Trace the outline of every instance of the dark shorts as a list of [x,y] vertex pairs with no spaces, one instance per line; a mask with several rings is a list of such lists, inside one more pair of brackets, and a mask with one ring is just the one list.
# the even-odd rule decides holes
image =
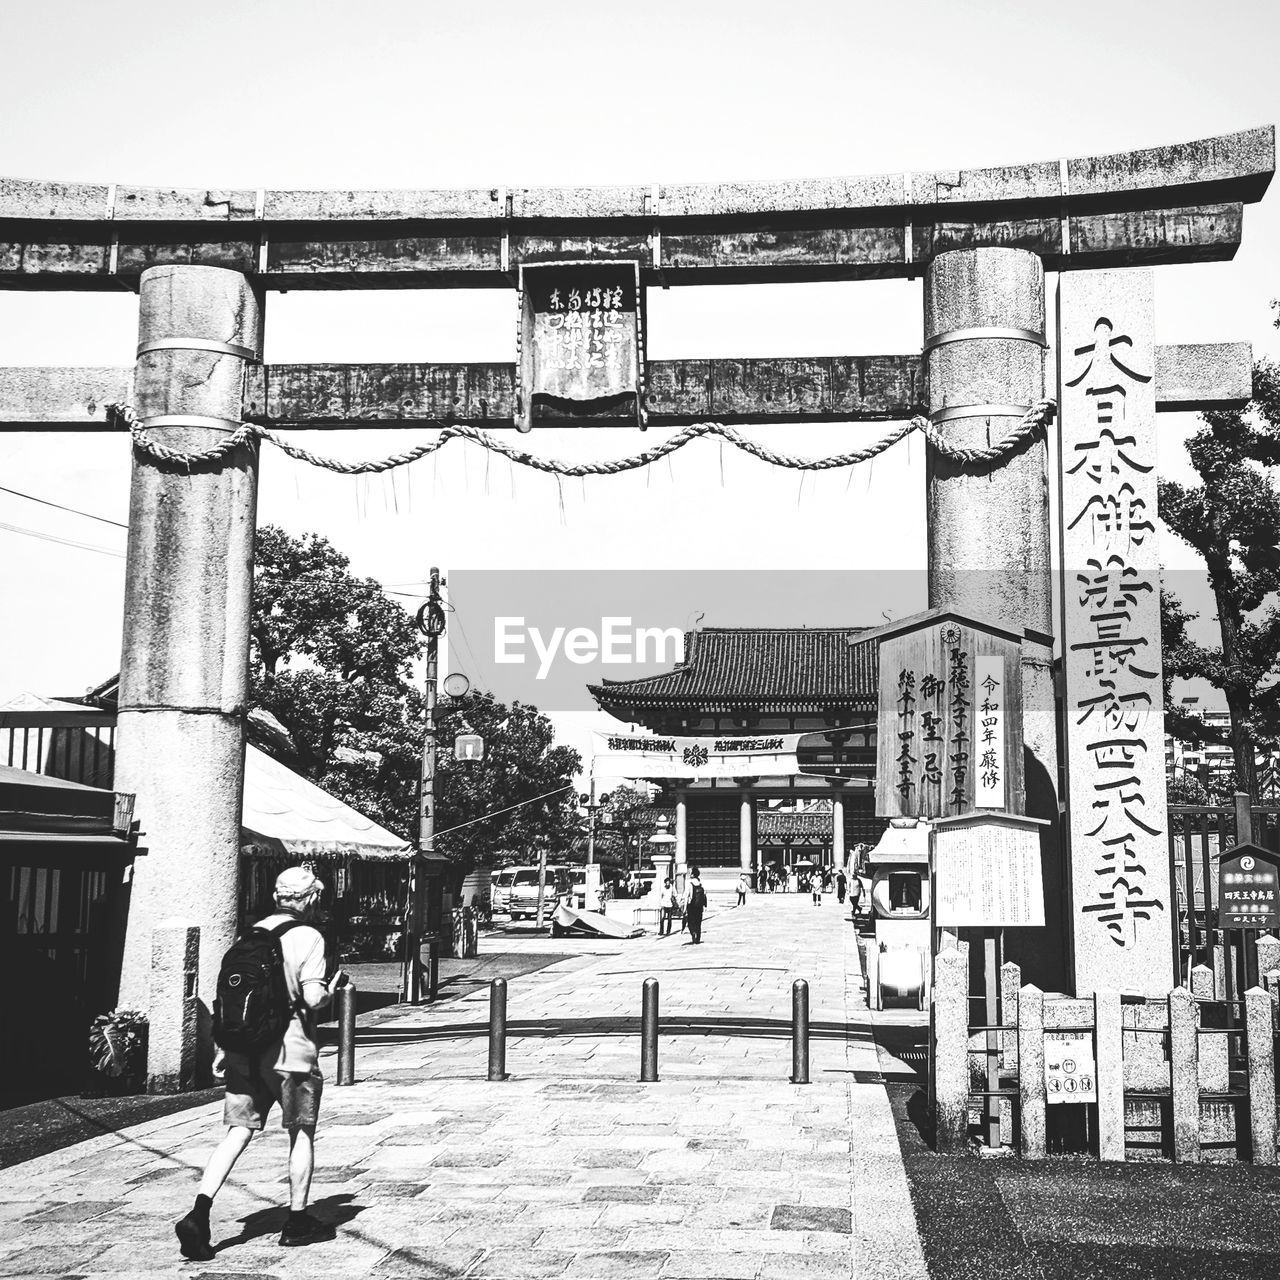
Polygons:
[[317,1124],[324,1079],[317,1068],[311,1072],[282,1074],[270,1069],[262,1069],[258,1059],[228,1051],[224,1065],[226,1092],[224,1104],[224,1124],[259,1130],[264,1129],[267,1116],[273,1104],[280,1103],[283,1128],[313,1127]]

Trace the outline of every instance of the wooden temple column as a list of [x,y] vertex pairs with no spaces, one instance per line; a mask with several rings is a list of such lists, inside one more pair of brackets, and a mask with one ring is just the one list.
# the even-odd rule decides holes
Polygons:
[[755,821],[755,810],[754,795],[751,789],[752,780],[745,783],[740,805],[739,839],[740,847],[740,869],[750,875],[754,872]]
[[[1052,821],[1042,841],[1048,934],[1009,935],[1008,957],[1022,963],[1024,979],[1043,988],[1062,989],[1066,979],[1066,930],[1064,869],[1058,823],[1058,756],[1053,676],[1048,454],[1045,432],[993,462],[953,463],[930,446],[927,452],[928,603],[1006,627],[1023,636],[1022,672],[1027,815]],[[924,332],[930,417],[952,443],[967,447],[985,447],[1005,437],[1044,394],[1045,338],[1044,270],[1039,256],[1021,249],[988,248],[942,253],[930,263],[924,274]]]
[[838,871],[843,868],[846,854],[845,849],[844,806],[843,797],[838,793],[832,793],[832,862],[833,870]]
[[687,827],[687,796],[684,792],[677,794],[675,810],[675,836],[673,877],[675,877],[674,883],[678,885],[684,883],[681,879],[686,873],[688,858]]
[[[177,918],[201,927],[198,984],[203,1069],[208,1066],[210,1009],[219,965],[236,927],[258,453],[249,443],[212,462],[187,465],[159,462],[134,449],[119,700],[116,789],[135,794],[143,849],[134,868],[119,1001],[122,1007],[148,1008],[153,930],[159,922]],[[179,265],[152,268],[142,274],[134,406],[152,441],[185,452],[217,445],[240,423],[246,370],[262,351],[262,307],[245,275],[221,268]]]

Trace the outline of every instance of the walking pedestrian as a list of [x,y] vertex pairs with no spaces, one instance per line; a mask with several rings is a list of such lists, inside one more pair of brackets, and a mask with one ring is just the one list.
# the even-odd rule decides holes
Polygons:
[[686,918],[692,944],[700,944],[702,940],[702,926],[703,916],[707,903],[707,896],[701,881],[698,867],[691,865],[689,869],[689,884],[687,892],[685,908]]
[[675,913],[675,894],[671,878],[667,877],[664,881],[659,897],[660,918],[659,925],[659,936],[670,936],[673,917]]
[[860,904],[864,890],[861,878],[855,874],[852,879],[850,886],[851,918],[856,922],[859,912]]
[[815,870],[811,876],[810,885],[812,896],[812,902],[814,906],[820,906],[822,898],[823,884],[822,877],[819,871]]
[[845,900],[847,888],[847,879],[845,871],[842,869],[838,871],[836,878],[836,884],[838,903],[843,904]]
[[[289,1131],[289,1212],[278,1243],[290,1248],[335,1238],[335,1229],[308,1214],[307,1205],[314,1164],[314,1140],[323,1083],[319,1069],[314,1013],[327,1004],[345,977],[339,970],[327,983],[323,936],[312,925],[324,885],[307,867],[292,867],[281,873],[275,884],[275,912],[262,920],[228,952],[242,958],[242,969],[224,965],[215,1012],[215,1035],[223,1041],[225,1087],[224,1122],[228,1129],[205,1167],[193,1209],[174,1225],[182,1255],[190,1260],[213,1261],[209,1215],[212,1202],[255,1133],[263,1129],[272,1104],[280,1104],[283,1127]],[[256,1023],[249,999],[235,1000],[252,989],[260,996],[257,1007],[273,1009],[280,1020]],[[264,1025],[271,1036],[257,1051],[229,1046],[234,1037],[249,1043]],[[272,998],[273,978],[282,968],[284,991]]]
[[745,906],[747,892],[750,886],[749,874],[744,870],[740,875],[737,886],[737,901],[735,905],[737,907]]

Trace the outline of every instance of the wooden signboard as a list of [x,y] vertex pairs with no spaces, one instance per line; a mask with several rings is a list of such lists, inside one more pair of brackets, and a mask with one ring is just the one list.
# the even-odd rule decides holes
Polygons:
[[1021,643],[1018,635],[947,611],[932,610],[857,638],[879,640],[879,697],[876,815],[934,818],[967,814],[979,807],[1020,814],[1025,810],[1022,735]]
[[520,270],[520,308],[516,425],[529,431],[538,406],[548,406],[570,416],[575,406],[589,406],[594,410],[616,405],[621,415],[636,417],[643,426],[643,358],[642,291],[636,262],[566,262],[524,266]]

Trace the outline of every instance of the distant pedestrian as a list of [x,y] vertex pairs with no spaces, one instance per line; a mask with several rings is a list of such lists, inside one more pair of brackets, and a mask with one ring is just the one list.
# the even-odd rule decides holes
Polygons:
[[816,870],[811,874],[810,885],[812,897],[812,902],[814,906],[821,906],[823,886],[821,874]]
[[847,888],[847,879],[846,874],[842,868],[837,874],[836,879],[836,884],[838,903],[843,904],[845,900]]
[[692,944],[700,944],[702,940],[702,926],[703,916],[707,903],[707,896],[701,881],[698,867],[691,865],[689,869],[689,883],[686,896],[685,909],[686,919]]
[[749,874],[744,870],[740,875],[737,886],[737,901],[735,905],[738,907],[744,906],[746,902],[746,897],[750,884]]
[[860,904],[864,890],[860,876],[854,875],[850,885],[851,918],[856,920],[859,912]]
[[[323,936],[312,926],[323,885],[309,869],[297,866],[282,872],[275,883],[275,910],[232,947],[240,967],[224,964],[215,1013],[215,1034],[223,1044],[225,1083],[224,1122],[228,1129],[204,1170],[193,1209],[175,1225],[183,1257],[205,1262],[214,1259],[209,1218],[212,1201],[256,1132],[263,1129],[271,1106],[278,1101],[291,1144],[288,1161],[290,1209],[279,1240],[282,1246],[299,1246],[335,1238],[335,1230],[306,1213],[314,1162],[314,1140],[323,1083],[319,1069],[314,1013],[327,1004],[344,976],[339,970],[327,983]],[[258,993],[259,1001],[235,1003],[236,993]],[[266,1017],[256,1018],[253,1010],[270,1010]],[[260,1048],[248,1047],[265,1035]]]
[[666,877],[659,895],[659,907],[660,911],[659,930],[660,936],[670,936],[676,905],[676,895],[670,877]]

